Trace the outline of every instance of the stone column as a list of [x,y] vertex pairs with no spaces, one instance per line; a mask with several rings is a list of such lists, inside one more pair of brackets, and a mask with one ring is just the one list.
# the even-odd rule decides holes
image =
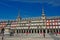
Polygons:
[[22,30],[20,30],[20,33],[22,33]]
[[24,30],[22,30],[22,33],[24,33]]
[[47,33],[47,29],[45,29],[46,35]]
[[52,32],[51,33],[55,32],[53,31],[55,30],[51,29]]
[[27,33],[27,30],[25,30],[25,33]]
[[17,33],[17,30],[15,28],[15,33]]
[[28,32],[29,34],[29,29]]
[[51,33],[51,30],[49,28],[49,33]]
[[19,34],[19,29],[18,32]]
[[31,32],[32,34],[32,29]]
[[17,30],[15,28],[15,32],[14,36],[18,35],[17,34]]
[[40,30],[39,28],[39,32],[40,34]]
[[59,29],[57,29],[58,31],[59,34]]
[[36,32],[37,34],[37,30],[36,28]]
[[35,29],[34,28],[33,33],[35,33]]
[[43,34],[43,30],[42,28],[42,32]]
[[59,32],[59,25],[58,27],[58,34]]

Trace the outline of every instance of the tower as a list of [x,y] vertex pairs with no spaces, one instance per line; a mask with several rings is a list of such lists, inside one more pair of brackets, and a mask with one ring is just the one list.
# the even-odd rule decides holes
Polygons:
[[20,12],[19,8],[18,11],[17,21],[20,22],[21,21]]
[[[42,14],[41,18],[42,22],[42,33],[45,33],[46,29],[46,17],[44,12],[44,8],[42,8]],[[43,35],[45,38],[44,34]]]
[[46,19],[45,13],[44,12],[44,8],[42,8],[42,14],[41,19]]
[[[18,9],[18,15],[16,20],[17,22],[17,27],[20,27],[21,18],[20,15],[20,9]],[[17,32],[19,31],[15,29],[15,34],[19,33]]]

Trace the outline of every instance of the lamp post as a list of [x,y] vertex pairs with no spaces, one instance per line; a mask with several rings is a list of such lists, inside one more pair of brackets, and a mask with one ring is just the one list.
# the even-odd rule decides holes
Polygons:
[[4,27],[2,30],[2,40],[4,40]]
[[3,32],[2,39],[3,40],[4,40],[4,34]]

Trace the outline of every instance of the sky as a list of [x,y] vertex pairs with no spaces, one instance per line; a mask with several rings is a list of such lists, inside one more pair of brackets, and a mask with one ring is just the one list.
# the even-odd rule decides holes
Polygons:
[[60,0],[0,0],[0,19],[16,19],[18,15],[18,11],[20,10],[20,17],[23,18],[33,17],[37,17],[41,16],[42,12],[42,6],[44,9],[45,14],[48,18],[48,16],[60,16]]

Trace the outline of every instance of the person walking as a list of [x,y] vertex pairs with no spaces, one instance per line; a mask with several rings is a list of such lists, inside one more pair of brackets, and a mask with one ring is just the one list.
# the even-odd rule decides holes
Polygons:
[[3,40],[3,36],[2,39]]

